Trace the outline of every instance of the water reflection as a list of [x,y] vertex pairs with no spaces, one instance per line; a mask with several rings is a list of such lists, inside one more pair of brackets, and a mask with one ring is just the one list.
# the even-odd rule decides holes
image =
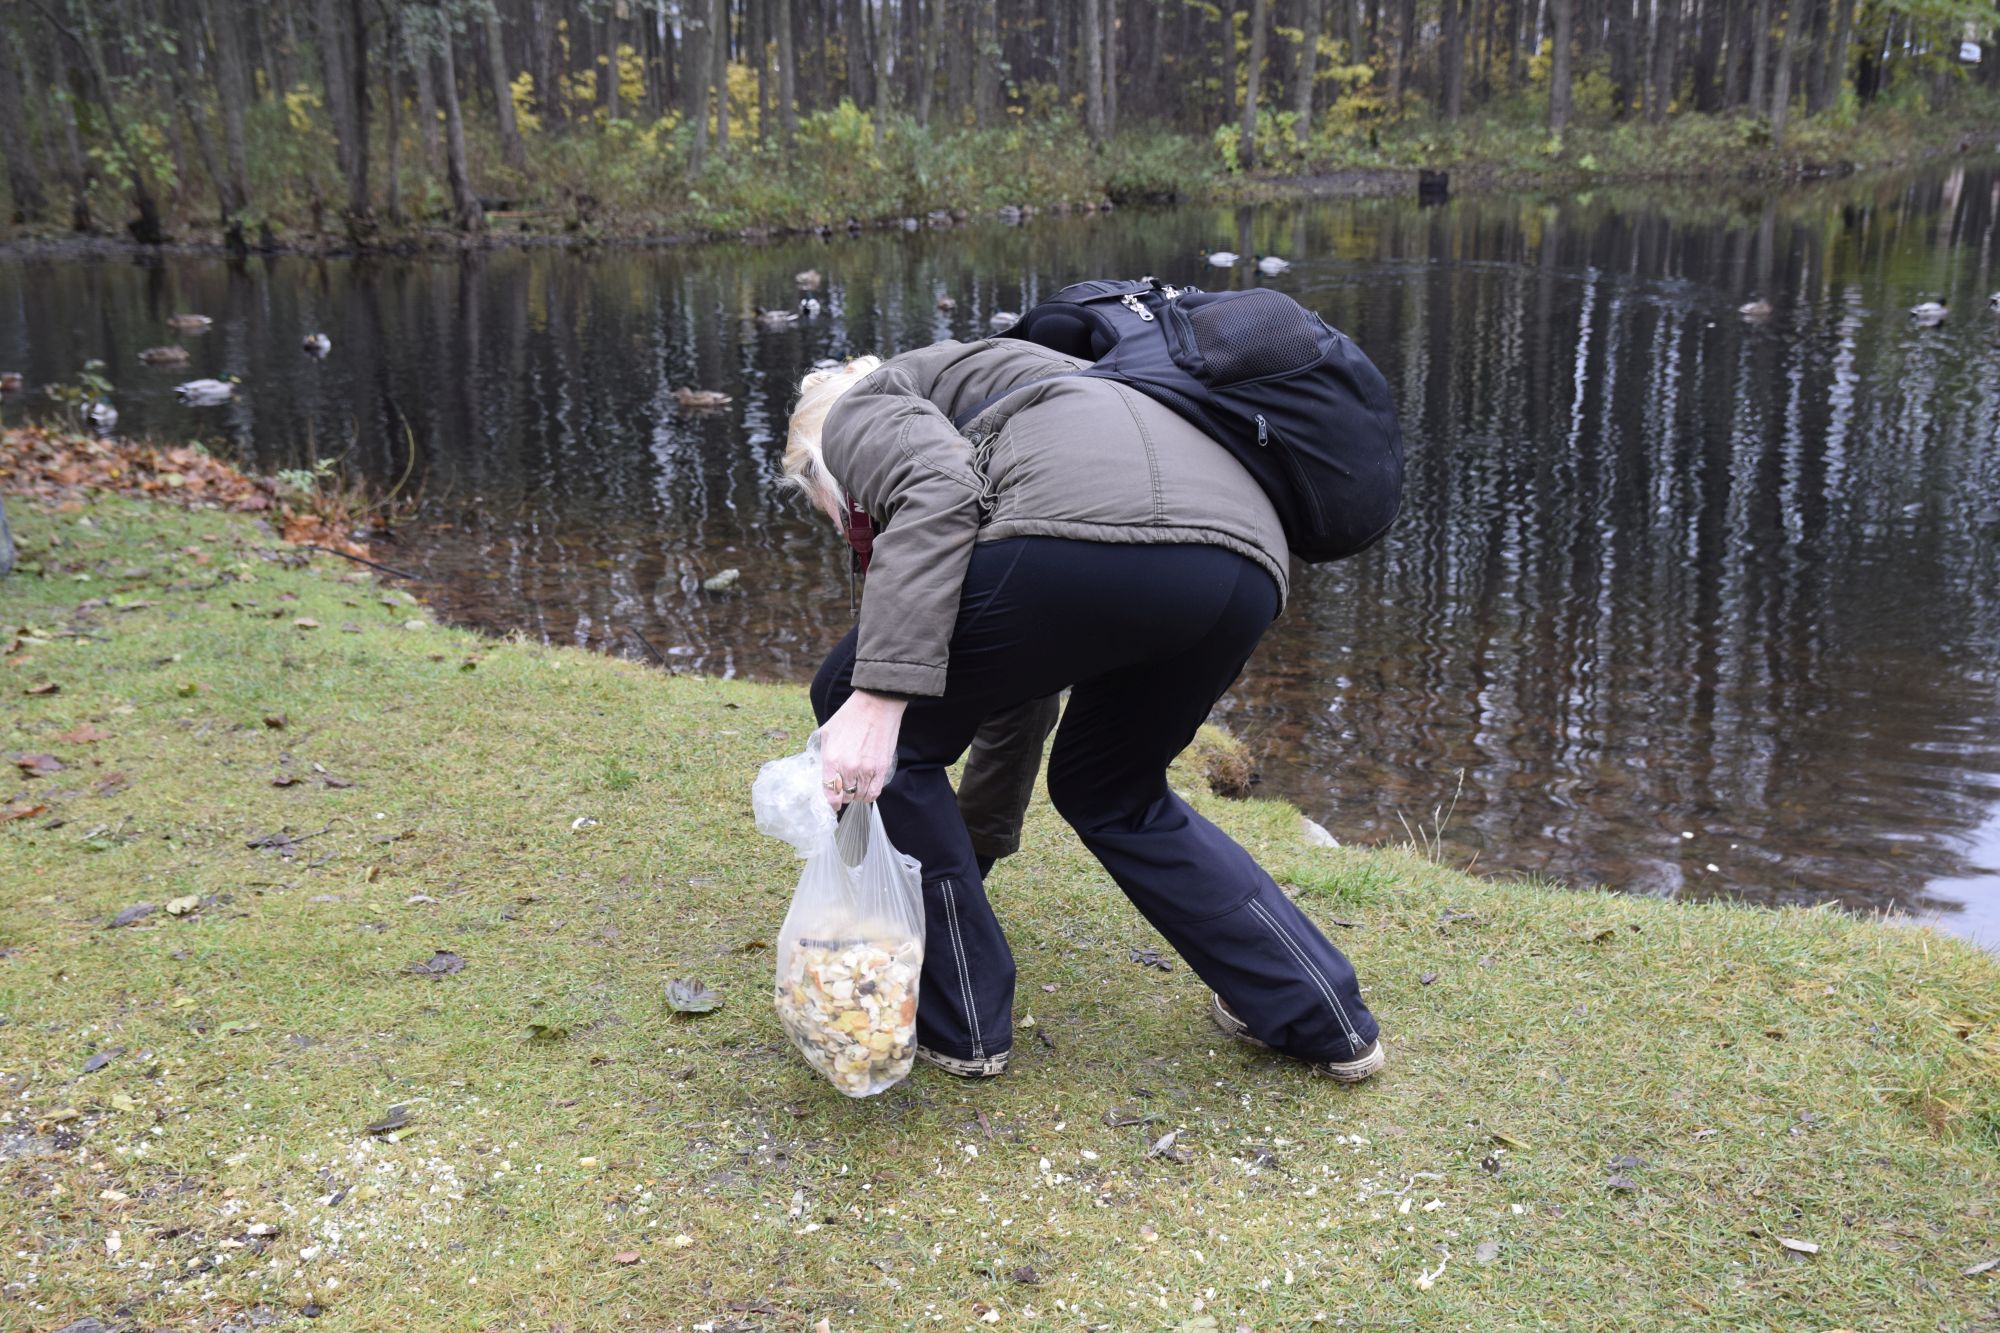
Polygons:
[[[110,360],[129,427],[212,437],[266,469],[331,455],[390,480],[414,457],[426,504],[388,558],[433,580],[428,595],[458,619],[638,655],[634,630],[691,670],[802,680],[850,615],[842,552],[776,481],[792,387],[813,361],[963,337],[1080,275],[1147,271],[1215,286],[1257,279],[1201,267],[1196,251],[1221,245],[1294,261],[1279,285],[1361,339],[1396,387],[1410,444],[1410,506],[1394,537],[1359,560],[1298,574],[1295,601],[1224,708],[1262,754],[1265,779],[1349,840],[1401,839],[1459,793],[1442,842],[1461,861],[1648,893],[1900,907],[1992,922],[2000,896],[1993,830],[2000,794],[2000,321],[1983,310],[1994,287],[2000,173],[1987,164],[1779,199],[1666,204],[1620,196],[1462,199],[1435,210],[1387,200],[1246,211],[1202,209],[765,246],[569,254],[532,250],[438,260],[0,264],[0,364],[46,381],[93,354]],[[216,317],[186,368],[156,372],[135,361],[178,308]],[[749,312],[795,301],[794,272],[823,271],[825,310],[788,331],[759,330]],[[174,380],[228,370],[245,376],[241,400],[201,414],[172,406]],[[683,414],[670,393],[683,385],[735,395],[725,413]],[[1954,312],[1940,329],[1914,329],[1905,307],[1946,298]],[[740,567],[746,595],[714,599],[699,581]],[[324,362],[296,350],[313,329],[334,340]],[[1761,324],[1736,314],[1754,296],[1775,306]]]

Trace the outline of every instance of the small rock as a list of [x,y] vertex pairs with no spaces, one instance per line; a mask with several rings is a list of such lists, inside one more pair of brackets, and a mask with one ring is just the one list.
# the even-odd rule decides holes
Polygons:
[[1481,1264],[1489,1264],[1497,1260],[1500,1252],[1500,1246],[1497,1241],[1489,1239],[1479,1243],[1474,1252],[1474,1261]]
[[721,595],[735,591],[740,578],[740,571],[735,568],[728,568],[701,582],[702,591],[712,595]]
[[1323,826],[1311,819],[1301,816],[1301,836],[1307,845],[1317,847],[1336,848],[1340,846],[1338,840]]

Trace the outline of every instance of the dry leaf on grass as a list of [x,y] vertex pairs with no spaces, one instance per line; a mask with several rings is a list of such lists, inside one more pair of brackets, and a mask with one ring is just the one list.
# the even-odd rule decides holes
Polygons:
[[407,970],[412,974],[437,978],[457,973],[464,968],[466,960],[454,953],[446,951],[435,951],[431,958],[410,964]]

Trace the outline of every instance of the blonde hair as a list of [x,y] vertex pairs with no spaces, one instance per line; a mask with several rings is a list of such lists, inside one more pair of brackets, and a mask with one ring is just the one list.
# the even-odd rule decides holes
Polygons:
[[864,356],[849,361],[837,368],[810,372],[800,381],[800,398],[790,418],[783,468],[786,478],[816,504],[830,501],[837,506],[843,499],[843,488],[826,467],[820,441],[825,421],[835,403],[858,382],[883,364],[880,357]]

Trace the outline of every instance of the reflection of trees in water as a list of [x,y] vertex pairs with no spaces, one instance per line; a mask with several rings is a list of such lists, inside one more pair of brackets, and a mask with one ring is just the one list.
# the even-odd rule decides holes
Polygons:
[[[1410,442],[1410,503],[1396,535],[1367,557],[1299,576],[1295,599],[1228,706],[1267,749],[1266,775],[1350,837],[1402,837],[1398,811],[1423,822],[1467,772],[1449,843],[1489,868],[1538,869],[1660,893],[1746,887],[1769,895],[1903,901],[1950,861],[1927,832],[1968,829],[2000,794],[2000,728],[1988,662],[2000,646],[1995,547],[1970,514],[2000,497],[1995,331],[1979,310],[1994,278],[1997,174],[1989,169],[1842,185],[1781,201],[1467,198],[1424,212],[1398,201],[1138,214],[1029,227],[679,250],[505,251],[444,258],[0,266],[0,358],[52,379],[92,354],[111,360],[127,424],[182,432],[193,420],[266,469],[336,452],[379,479],[402,472],[407,418],[428,503],[392,563],[425,571],[446,610],[479,624],[634,653],[629,625],[691,669],[802,678],[849,618],[845,552],[776,480],[796,380],[815,362],[969,335],[1078,276],[1140,271],[1217,288],[1256,279],[1200,265],[1199,249],[1283,253],[1297,265],[1282,284],[1359,337],[1396,386]],[[182,372],[148,371],[133,360],[179,308],[217,316]],[[174,380],[228,369],[246,377],[241,401],[198,417],[170,405]],[[757,331],[748,314],[796,302],[795,271],[823,271],[822,314],[784,332]],[[1911,331],[1901,307],[1946,294],[1960,310],[1942,330]],[[724,414],[683,415],[669,396],[681,384],[736,395]],[[711,600],[699,579],[739,567],[747,596]],[[319,328],[335,340],[324,363],[299,355],[298,334]],[[1759,295],[1778,307],[1768,325],[1745,324],[1735,307]]]
[[[1976,318],[1916,333],[1901,308],[1949,290],[1967,316],[1980,313],[1997,223],[1990,172],[1977,189],[1937,179],[1842,208],[1682,223],[1567,205],[1497,228],[1487,207],[1384,215],[1363,258],[1429,263],[1387,294],[1332,276],[1324,301],[1392,370],[1411,442],[1409,519],[1381,552],[1310,578],[1310,631],[1278,634],[1238,693],[1253,716],[1309,723],[1305,747],[1271,746],[1271,771],[1296,790],[1320,764],[1350,833],[1401,836],[1398,812],[1426,817],[1466,770],[1454,844],[1484,862],[1669,892],[1751,888],[1776,896],[1880,903],[1885,888],[1905,900],[1951,860],[1912,832],[1973,827],[1996,794],[2000,739],[1989,663],[2000,648],[1995,548],[1974,515],[2000,488],[1993,332]],[[1779,313],[1761,328],[1734,313],[1752,294],[1771,294]]]

